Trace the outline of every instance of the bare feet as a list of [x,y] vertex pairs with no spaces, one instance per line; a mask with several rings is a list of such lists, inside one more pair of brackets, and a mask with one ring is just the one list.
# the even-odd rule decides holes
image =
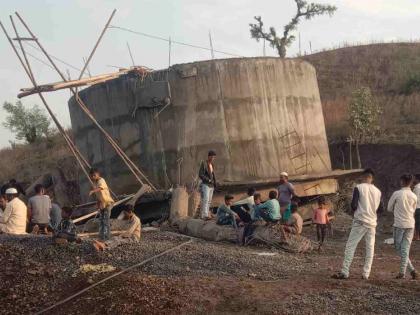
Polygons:
[[93,241],[93,245],[95,249],[95,250],[99,252],[100,251],[104,251],[105,247],[106,247],[104,243],[103,243],[99,241],[95,240]]
[[31,233],[33,234],[37,234],[35,235],[39,234],[39,226],[38,225],[34,225],[34,226]]

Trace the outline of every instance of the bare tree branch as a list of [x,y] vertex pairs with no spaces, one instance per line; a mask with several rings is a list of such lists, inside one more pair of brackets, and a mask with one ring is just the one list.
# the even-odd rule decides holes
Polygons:
[[264,39],[268,41],[271,47],[276,49],[281,58],[285,58],[287,48],[292,44],[295,39],[295,36],[290,34],[291,32],[295,31],[302,17],[309,20],[316,16],[328,14],[331,17],[337,9],[336,6],[313,3],[309,3],[303,0],[293,0],[296,2],[297,8],[296,14],[289,23],[290,24],[285,25],[282,38],[278,37],[274,27],[270,27],[269,32],[265,31],[261,16],[255,16],[254,19],[258,22],[249,24],[250,28],[251,37],[257,40]]

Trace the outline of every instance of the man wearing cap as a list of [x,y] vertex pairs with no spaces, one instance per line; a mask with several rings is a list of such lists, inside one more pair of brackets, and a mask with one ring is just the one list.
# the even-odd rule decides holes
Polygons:
[[19,234],[25,234],[26,232],[27,212],[27,208],[24,202],[21,201],[18,197],[19,193],[16,188],[8,188],[5,192],[6,197],[7,201],[6,207],[3,214],[0,218],[0,233]]
[[[292,197],[295,196],[295,192],[294,187],[288,180],[288,173],[284,172],[283,171],[280,175],[280,184],[278,187],[278,199],[282,212],[284,212],[288,207],[291,203]],[[288,216],[284,214],[283,218],[288,221]]]
[[210,150],[206,161],[202,161],[200,165],[199,172],[199,177],[202,181],[200,186],[201,198],[201,208],[200,215],[202,219],[206,220],[210,218],[209,210],[211,203],[213,195],[214,190],[216,186],[216,179],[214,171],[214,165],[213,163],[215,159],[216,155],[215,151]]

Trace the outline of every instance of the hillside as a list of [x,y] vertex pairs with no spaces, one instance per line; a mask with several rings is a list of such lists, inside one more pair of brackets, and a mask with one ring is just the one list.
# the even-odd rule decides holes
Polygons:
[[364,85],[371,88],[378,101],[383,108],[382,132],[378,142],[382,143],[403,144],[413,144],[420,147],[420,139],[417,135],[420,131],[420,77],[420,43],[391,43],[389,44],[376,44],[336,49],[302,57],[314,65],[316,69],[328,136],[330,141],[336,141],[348,135],[347,124],[347,105],[353,90]]
[[75,160],[67,147],[63,138],[57,134],[47,141],[42,142],[29,145],[17,145],[13,148],[5,148],[0,150],[0,183],[2,184],[13,178],[19,181],[25,189],[42,175],[53,172],[61,177],[67,184],[69,197],[73,202],[77,202],[79,193],[76,183],[79,173]]

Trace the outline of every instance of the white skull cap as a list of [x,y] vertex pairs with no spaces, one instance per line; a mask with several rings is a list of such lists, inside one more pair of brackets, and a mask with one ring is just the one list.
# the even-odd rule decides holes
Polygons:
[[18,194],[18,192],[16,188],[8,188],[5,193],[8,194]]
[[282,172],[281,171],[280,176],[283,176],[288,177],[288,173],[286,172]]

